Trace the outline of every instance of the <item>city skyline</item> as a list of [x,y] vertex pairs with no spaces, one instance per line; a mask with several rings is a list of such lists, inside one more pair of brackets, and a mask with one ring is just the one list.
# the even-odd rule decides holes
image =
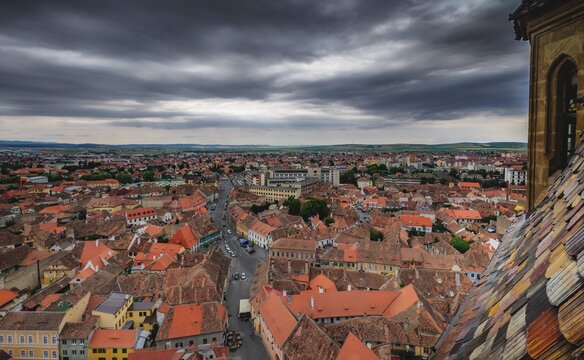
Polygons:
[[459,142],[526,141],[527,118],[528,44],[509,39],[507,15],[515,4],[502,1],[435,2],[397,1],[376,3],[345,1],[297,4],[239,2],[236,8],[225,2],[180,3],[65,3],[20,2],[7,5],[0,17],[0,79],[0,118],[1,140],[24,140],[72,143],[133,144],[170,144],[174,143],[283,145],[423,143],[428,144]]

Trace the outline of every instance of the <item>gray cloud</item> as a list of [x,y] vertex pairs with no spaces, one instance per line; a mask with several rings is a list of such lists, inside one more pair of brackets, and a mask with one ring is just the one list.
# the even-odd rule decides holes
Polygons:
[[[346,129],[375,130],[423,120],[454,120],[487,113],[497,116],[520,116],[526,114],[528,69],[527,44],[515,41],[506,16],[516,4],[504,0],[432,1],[413,0],[331,1],[152,1],[20,1],[3,4],[0,22],[0,116],[35,116],[88,118],[87,126],[112,126],[163,129],[239,128],[289,130],[342,128]],[[207,114],[198,110],[196,101],[220,102],[227,101],[248,101],[259,106],[277,101],[289,104],[290,114],[257,118],[247,113]],[[162,106],[175,100],[186,104],[195,101],[194,106]],[[346,113],[334,111],[335,103],[353,109]],[[294,114],[297,105],[313,114]],[[95,118],[112,120],[95,123]]]

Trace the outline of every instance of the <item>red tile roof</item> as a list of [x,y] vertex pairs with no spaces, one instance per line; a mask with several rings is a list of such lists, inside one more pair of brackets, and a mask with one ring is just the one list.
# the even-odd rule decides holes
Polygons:
[[353,333],[349,332],[335,360],[380,360],[375,353],[359,340]]
[[88,347],[91,349],[94,348],[133,348],[135,343],[136,338],[136,334],[135,330],[124,330],[102,329],[98,329],[94,331],[94,332]]
[[295,318],[281,301],[275,293],[271,293],[266,301],[259,311],[263,320],[266,324],[278,347],[281,347],[294,329],[297,323]]

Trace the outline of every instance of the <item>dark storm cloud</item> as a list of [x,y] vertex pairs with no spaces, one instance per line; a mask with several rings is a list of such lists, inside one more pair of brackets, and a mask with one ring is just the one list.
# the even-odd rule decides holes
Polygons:
[[[322,110],[323,115],[290,116],[263,123],[248,116],[193,116],[192,109],[158,108],[160,103],[173,100],[240,99],[268,103],[274,99],[306,104],[313,108],[325,108],[332,103],[341,103],[354,108],[364,116],[375,116],[377,121],[357,116],[342,125],[362,129],[374,129],[419,120],[451,120],[487,112],[499,115],[518,115],[526,112],[527,44],[514,41],[511,27],[505,18],[516,4],[507,0],[429,1],[418,0],[338,1],[211,1],[16,1],[3,4],[0,21],[0,115],[31,115],[111,119],[113,125],[170,129],[203,128],[271,127],[276,129],[329,128],[337,126],[336,114]],[[327,58],[341,68],[328,73]],[[367,66],[354,67],[361,58],[367,59]],[[305,70],[320,61],[326,64],[309,71]],[[159,118],[155,121],[143,121],[142,118]]]

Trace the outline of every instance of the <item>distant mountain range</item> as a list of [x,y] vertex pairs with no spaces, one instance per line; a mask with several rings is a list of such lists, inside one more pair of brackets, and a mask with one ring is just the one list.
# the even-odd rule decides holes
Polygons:
[[16,141],[0,140],[0,149],[13,149],[17,148],[26,149],[78,150],[118,151],[123,150],[129,151],[150,150],[179,151],[208,152],[233,152],[274,151],[329,152],[400,152],[404,151],[431,152],[489,151],[525,151],[528,144],[521,142],[493,142],[485,143],[467,142],[443,144],[376,144],[372,145],[364,144],[313,145],[276,146],[272,145],[231,145],[211,144],[207,145],[199,144],[133,144],[115,145],[88,143],[77,144],[50,142]]

